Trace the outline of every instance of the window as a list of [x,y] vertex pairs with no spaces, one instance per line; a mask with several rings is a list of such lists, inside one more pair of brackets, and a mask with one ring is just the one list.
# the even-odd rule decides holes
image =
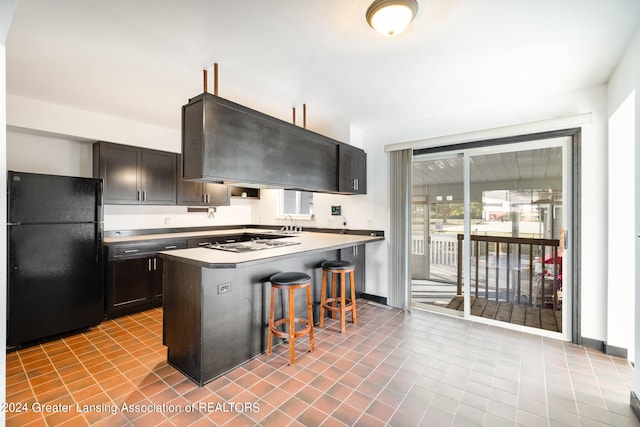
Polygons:
[[313,193],[304,191],[284,190],[283,189],[280,206],[280,216],[287,216],[287,215],[303,219],[311,219],[313,216]]

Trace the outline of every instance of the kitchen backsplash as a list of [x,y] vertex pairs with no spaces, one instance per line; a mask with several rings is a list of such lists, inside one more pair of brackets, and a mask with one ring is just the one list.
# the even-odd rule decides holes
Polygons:
[[240,200],[233,200],[231,206],[209,208],[210,212],[187,212],[188,207],[176,206],[142,206],[120,205],[106,205],[104,213],[104,231],[115,230],[169,228],[250,224],[252,223],[251,202]]

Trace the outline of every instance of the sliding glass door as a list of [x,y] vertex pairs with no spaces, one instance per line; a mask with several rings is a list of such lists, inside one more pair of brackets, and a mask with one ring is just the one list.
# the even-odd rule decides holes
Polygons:
[[411,296],[412,307],[453,312],[490,323],[496,321],[566,335],[568,318],[564,310],[570,302],[571,278],[568,259],[569,253],[565,240],[570,214],[570,172],[570,138],[565,137],[521,143],[476,147],[451,152],[414,155],[412,179],[412,245],[411,268],[412,277]]
[[411,272],[412,276],[411,297],[412,306],[420,308],[425,306],[456,310],[460,307],[454,303],[461,300],[462,295],[458,285],[458,245],[457,236],[464,231],[464,199],[463,156],[448,154],[444,156],[433,156],[413,162],[412,177]]

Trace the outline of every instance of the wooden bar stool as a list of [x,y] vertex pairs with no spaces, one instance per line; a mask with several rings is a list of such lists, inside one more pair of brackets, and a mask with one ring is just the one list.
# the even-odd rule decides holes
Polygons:
[[[308,334],[310,342],[310,352],[314,351],[313,319],[311,289],[311,277],[305,273],[295,272],[281,272],[270,277],[271,287],[270,310],[267,349],[267,354],[270,355],[272,351],[273,336],[288,339],[289,343],[290,365],[294,365],[295,339]],[[286,317],[274,319],[275,313],[275,305],[276,289],[284,289],[288,290],[288,312]],[[297,289],[306,289],[307,307],[308,314],[308,319],[295,317],[295,306],[294,291]],[[296,323],[305,325],[303,329],[296,331]],[[281,331],[277,328],[281,325],[287,325],[287,331]]]
[[[335,313],[339,312],[341,319],[341,332],[345,333],[345,323],[346,313],[350,311],[352,315],[352,323],[357,324],[355,288],[354,281],[354,272],[355,268],[354,264],[348,261],[332,260],[323,262],[321,265],[323,269],[321,297],[319,326],[323,328],[324,320],[324,313],[325,309],[331,311],[331,317],[335,319]],[[331,298],[326,298],[327,288],[327,274],[331,274]],[[345,274],[349,273],[350,279],[350,298],[346,298],[346,281]],[[340,295],[337,297],[337,287],[336,280],[339,276]]]

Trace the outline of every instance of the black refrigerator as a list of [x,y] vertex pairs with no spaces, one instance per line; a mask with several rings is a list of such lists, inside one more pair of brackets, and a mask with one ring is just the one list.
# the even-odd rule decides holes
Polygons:
[[99,324],[103,317],[103,286],[101,270],[102,258],[102,179],[47,175],[9,171],[7,179],[8,196],[7,203],[8,214],[7,235],[8,248],[7,329],[7,347],[17,347]]

